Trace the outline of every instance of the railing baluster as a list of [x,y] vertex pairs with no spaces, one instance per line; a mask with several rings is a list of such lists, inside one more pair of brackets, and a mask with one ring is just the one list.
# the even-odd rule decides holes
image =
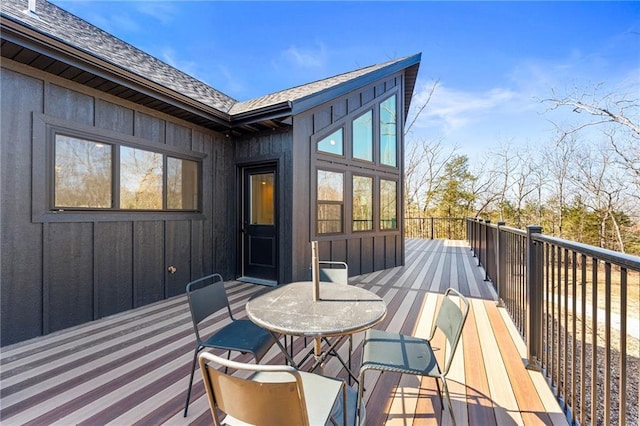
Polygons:
[[571,375],[571,411],[572,409],[571,418],[572,422],[575,422],[576,408],[577,401],[576,390],[577,385],[576,374],[577,364],[576,366],[577,346],[577,328],[576,324],[578,315],[577,310],[577,255],[576,251],[572,251],[572,309],[572,322],[571,320],[572,330],[571,334],[572,338],[572,352]]
[[604,347],[605,353],[605,371],[604,394],[604,422],[605,426],[610,425],[611,392],[611,264],[607,261],[605,265],[605,343]]
[[627,295],[627,268],[621,268],[620,273],[620,353],[619,386],[619,426],[625,426],[626,422],[627,400],[626,396],[627,382]]
[[581,358],[580,375],[581,379],[580,388],[580,424],[586,424],[586,376],[586,329],[587,317],[586,313],[587,291],[587,256],[582,253],[581,258],[581,321]]
[[592,352],[591,391],[591,422],[595,422],[598,417],[597,412],[598,404],[597,406],[598,396],[597,394],[598,374],[597,368],[598,364],[598,356],[597,349],[598,345],[597,340],[598,336],[597,307],[597,303],[598,261],[596,258],[592,258],[592,319],[591,323],[592,331]]

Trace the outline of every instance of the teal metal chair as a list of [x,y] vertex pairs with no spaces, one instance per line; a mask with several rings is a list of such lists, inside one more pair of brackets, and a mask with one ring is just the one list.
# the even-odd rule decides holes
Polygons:
[[[249,320],[241,319],[235,319],[232,314],[225,288],[223,278],[218,274],[212,274],[188,283],[186,287],[186,291],[196,338],[196,343],[183,417],[187,416],[198,353],[205,348],[215,348],[228,351],[228,358],[232,351],[251,354],[257,364],[275,342],[275,338],[266,330],[259,327]],[[227,309],[231,322],[207,337],[202,335],[202,323],[219,311]]]
[[[446,291],[437,315],[433,324],[429,338],[425,339],[373,329],[367,330],[364,340],[362,361],[359,376],[358,405],[360,410],[364,408],[363,398],[364,374],[370,370],[435,377],[442,409],[444,409],[443,399],[438,379],[442,381],[449,408],[453,419],[453,411],[446,380],[469,310],[469,301],[461,294],[450,287]],[[438,364],[431,342],[438,328],[444,335],[447,343],[444,365]],[[454,298],[458,298],[462,305],[462,309]]]
[[[333,425],[355,426],[356,420],[357,392],[343,381],[297,370],[293,366],[249,364],[229,360],[204,351],[199,356],[199,363],[210,407],[214,425],[221,425],[220,412],[226,414],[224,425],[250,425],[265,426],[298,425]],[[228,367],[242,373],[238,377],[227,374]]]

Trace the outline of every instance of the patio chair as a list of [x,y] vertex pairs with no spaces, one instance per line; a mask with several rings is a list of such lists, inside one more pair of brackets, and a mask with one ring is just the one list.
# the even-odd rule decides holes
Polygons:
[[[338,261],[328,261],[318,260],[319,268],[319,280],[322,282],[326,282],[337,283],[347,285],[349,284],[348,277],[348,266],[346,262]],[[352,361],[353,336],[349,335],[348,339],[348,368],[351,369]],[[309,271],[309,280],[312,280],[312,269],[310,266]],[[305,337],[304,342],[305,346],[307,345],[307,341]],[[349,376],[349,384],[351,384],[351,376]],[[324,340],[328,343],[326,337]]]
[[[362,362],[359,375],[358,408],[364,408],[363,397],[364,375],[367,370],[374,370],[426,376],[435,378],[442,409],[445,409],[438,379],[442,381],[449,408],[453,419],[453,411],[446,380],[461,334],[469,309],[469,301],[455,289],[449,288],[446,292],[434,322],[428,339],[423,339],[410,336],[373,329],[367,330],[364,340]],[[443,367],[438,363],[431,342],[438,328],[446,338],[446,350]],[[457,296],[462,303],[462,309],[453,297]]]
[[[225,414],[224,425],[245,425],[250,424],[259,426],[284,425],[323,425],[327,424],[356,425],[357,392],[340,380],[300,371],[291,366],[250,364],[233,361],[203,351],[199,356],[199,363],[209,402],[214,425],[221,425],[219,411]],[[243,373],[237,377],[226,373],[228,367]],[[226,372],[220,371],[223,365]]]
[[[196,345],[193,359],[184,412],[184,417],[187,416],[198,353],[205,348],[215,348],[228,351],[229,359],[232,351],[251,354],[257,364],[275,342],[275,338],[266,330],[259,327],[249,320],[243,319],[235,319],[232,314],[225,288],[223,278],[218,274],[212,274],[188,283],[186,287],[186,291],[196,338]],[[202,324],[205,320],[226,307],[231,322],[205,338],[202,334]]]

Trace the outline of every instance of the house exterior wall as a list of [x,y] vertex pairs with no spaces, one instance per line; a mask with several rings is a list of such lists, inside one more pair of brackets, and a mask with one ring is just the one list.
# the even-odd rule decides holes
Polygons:
[[[188,281],[214,271],[221,273],[225,278],[233,278],[236,263],[235,200],[227,195],[235,191],[233,144],[223,135],[194,125],[12,61],[3,59],[1,71],[1,153],[0,188],[2,196],[0,233],[2,244],[0,256],[1,280],[1,342],[2,346],[110,315],[182,293]],[[40,153],[44,150],[40,129],[43,120],[80,126],[93,132],[139,139],[149,143],[195,153],[202,158],[202,211],[197,213],[179,212],[126,212],[80,213],[43,211],[41,198],[48,184]],[[177,271],[171,275],[166,269],[173,265]]]
[[[295,160],[292,164],[292,208],[291,239],[292,251],[289,260],[292,266],[292,281],[306,279],[311,258],[310,241],[319,240],[319,254],[321,259],[348,262],[350,275],[358,275],[404,264],[403,215],[402,194],[404,165],[403,160],[404,142],[403,138],[404,110],[404,73],[398,73],[294,116],[293,137],[293,156]],[[397,208],[398,228],[393,230],[381,230],[376,226],[370,231],[351,231],[349,214],[352,202],[349,184],[345,186],[345,204],[344,233],[325,235],[316,233],[315,217],[317,205],[315,178],[316,169],[324,167],[344,171],[347,178],[354,173],[364,173],[375,178],[377,182],[380,178],[396,180],[398,184],[398,201]],[[378,163],[366,164],[348,159],[318,155],[316,149],[317,135],[329,133],[336,128],[347,125],[367,108],[374,108],[384,99],[395,93],[397,98],[397,131],[398,137],[397,168],[381,167]]]
[[[278,254],[279,263],[277,283],[288,283],[292,281],[291,263],[287,261],[291,256],[292,245],[291,224],[293,212],[292,207],[293,195],[291,191],[293,184],[294,177],[292,173],[293,167],[292,146],[293,134],[292,129],[268,131],[236,138],[233,140],[236,166],[236,179],[238,187],[240,187],[240,175],[242,167],[250,167],[268,164],[274,164],[277,168],[277,191],[276,195],[277,215]],[[239,205],[239,199],[236,199],[235,222],[236,229],[240,226],[241,216],[241,209]],[[237,257],[236,271],[241,271],[240,256]],[[241,247],[241,234],[237,231],[237,246]]]

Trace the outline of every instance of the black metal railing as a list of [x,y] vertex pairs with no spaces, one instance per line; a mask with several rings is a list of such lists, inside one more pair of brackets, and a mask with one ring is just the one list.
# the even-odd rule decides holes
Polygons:
[[420,218],[412,217],[404,219],[404,233],[405,237],[410,238],[437,239],[441,239],[464,240],[466,235],[465,228],[465,218],[453,218],[445,217],[441,218],[435,217]]
[[640,258],[583,244],[544,235],[539,226],[529,226],[526,231],[507,227],[502,223],[494,224],[478,219],[468,219],[466,223],[468,241],[474,254],[485,270],[486,278],[493,282],[499,297],[523,336],[527,346],[527,360],[529,367],[542,370],[570,421],[575,424],[638,424],[639,398],[638,392],[639,380],[638,368],[639,350]]

